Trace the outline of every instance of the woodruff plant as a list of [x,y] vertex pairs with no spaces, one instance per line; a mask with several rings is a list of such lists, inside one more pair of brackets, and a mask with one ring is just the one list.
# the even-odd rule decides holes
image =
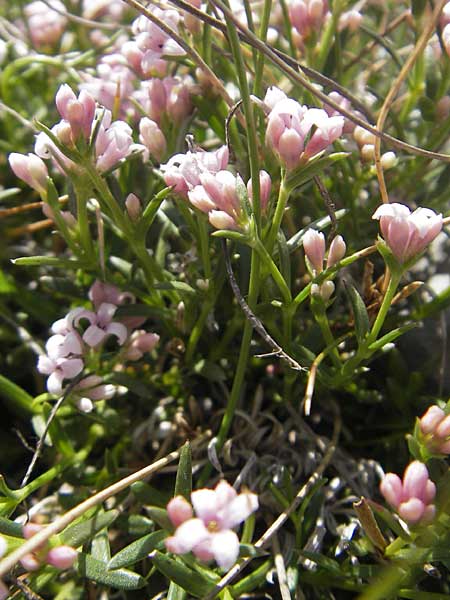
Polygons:
[[[0,277],[5,355],[0,390],[19,423],[31,423],[38,440],[29,465],[12,465],[0,483],[1,597],[14,593],[80,597],[86,589],[172,598],[237,598],[255,595],[315,598],[319,590],[327,595],[350,593],[373,598],[449,593],[443,567],[448,536],[447,465],[450,430],[443,365],[437,378],[438,345],[433,338],[432,368],[416,367],[408,349],[421,344],[421,333],[411,330],[448,307],[448,289],[439,288],[448,220],[446,139],[449,131],[448,2],[386,4],[312,0],[252,3],[217,0],[144,5],[138,1],[84,2],[78,7],[54,0],[9,8],[0,30],[1,100],[0,123],[9,163],[0,197],[17,205],[2,208],[8,244]],[[46,219],[26,224],[25,217],[38,206]],[[12,173],[31,189],[13,187]],[[440,573],[431,583],[429,564]]]

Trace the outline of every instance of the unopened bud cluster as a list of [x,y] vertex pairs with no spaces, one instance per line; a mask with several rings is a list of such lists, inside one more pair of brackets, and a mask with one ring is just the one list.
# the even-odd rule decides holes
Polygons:
[[[308,269],[314,278],[318,276],[324,269],[324,265],[326,250],[326,246],[324,234],[313,229],[309,229],[303,237],[303,245]],[[344,239],[339,234],[331,242],[327,257],[326,268],[331,268],[345,256],[346,246]],[[320,295],[324,301],[328,301],[335,289],[334,283],[329,279],[321,284],[313,284],[311,291],[312,295]]]

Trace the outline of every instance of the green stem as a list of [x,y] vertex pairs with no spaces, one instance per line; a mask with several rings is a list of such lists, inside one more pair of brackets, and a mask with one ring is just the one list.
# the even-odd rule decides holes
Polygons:
[[264,264],[270,272],[282,295],[285,303],[288,305],[292,302],[292,298],[290,290],[284,278],[264,246],[260,240],[258,239],[255,244],[255,249],[258,253]]
[[321,72],[323,71],[330,49],[333,37],[336,33],[339,18],[342,11],[342,4],[340,0],[335,0],[333,7],[332,16],[329,20],[324,32],[320,40],[320,49],[316,63],[316,69]]
[[240,43],[236,27],[228,13],[229,11],[224,6],[224,15],[226,20],[228,36],[232,51],[238,77],[247,129],[246,129],[251,178],[252,182],[252,205],[255,218],[257,232],[260,232],[261,222],[260,188],[259,173],[258,147],[253,105],[250,98],[250,94],[247,79],[247,71],[244,62],[241,50]]
[[367,346],[375,342],[386,318],[389,309],[398,287],[401,277],[401,273],[391,273],[389,283],[378,314],[367,339]]
[[284,177],[282,173],[282,178],[278,197],[274,215],[271,227],[268,234],[266,243],[265,245],[268,253],[272,254],[281,224],[284,213],[290,194],[289,190],[285,187],[284,182]]
[[[253,329],[252,324],[246,319],[234,380],[231,391],[217,437],[216,444],[217,453],[221,450],[225,442],[233,420],[239,398],[241,393],[248,362]],[[259,294],[260,284],[260,259],[256,251],[253,251],[251,261],[248,304],[253,311]],[[201,474],[199,481],[200,486],[205,483],[211,471],[211,466],[209,463]]]
[[311,298],[311,306],[316,321],[320,328],[327,347],[332,349],[330,355],[335,366],[339,369],[341,368],[341,362],[338,351],[336,347],[336,342],[331,330],[323,301],[313,296]]
[[199,247],[200,255],[202,259],[203,267],[205,277],[209,282],[211,286],[213,282],[211,281],[212,273],[211,264],[209,250],[209,237],[206,223],[203,215],[198,215],[197,221],[199,238]]
[[[257,58],[255,73],[255,78],[253,87],[254,93],[257,97],[262,97],[262,84],[265,56],[261,51]],[[267,34],[271,10],[272,4],[272,0],[264,0],[263,12],[262,14],[259,37],[262,42],[266,41]]]

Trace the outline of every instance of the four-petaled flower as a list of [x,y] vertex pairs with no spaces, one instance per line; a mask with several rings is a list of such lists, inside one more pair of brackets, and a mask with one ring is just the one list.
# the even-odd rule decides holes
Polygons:
[[192,551],[195,556],[201,560],[208,561],[214,559],[222,569],[228,569],[236,562],[239,552],[239,539],[233,529],[248,518],[258,507],[258,499],[255,494],[248,492],[238,493],[225,481],[220,481],[214,490],[208,489],[195,490],[191,495],[191,499],[194,511],[189,503],[181,496],[177,496],[170,501],[167,507],[168,514],[176,529],[174,535],[167,538],[165,542],[168,550],[176,554],[182,554]]

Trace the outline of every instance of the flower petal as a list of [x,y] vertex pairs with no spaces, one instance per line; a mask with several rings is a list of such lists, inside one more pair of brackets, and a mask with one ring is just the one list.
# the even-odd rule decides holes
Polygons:
[[195,491],[191,495],[191,499],[196,516],[200,518],[206,524],[212,521],[216,521],[218,509],[215,491],[208,489],[200,489]]
[[177,529],[173,537],[175,538],[174,543],[177,549],[177,553],[186,553],[190,551],[198,544],[208,539],[211,534],[210,533],[205,526],[204,522],[198,518],[193,518],[182,523]]
[[113,335],[117,337],[120,345],[124,344],[128,337],[128,331],[124,324],[113,322],[106,327],[105,332],[108,335]]
[[219,512],[219,522],[222,528],[226,529],[235,527],[247,519],[252,513],[258,509],[259,504],[257,495],[252,493],[247,492],[240,494],[235,498],[225,507]]
[[91,325],[86,330],[83,335],[83,339],[85,343],[91,347],[96,347],[105,339],[106,335],[105,331],[96,325]]
[[222,569],[227,570],[231,568],[235,563],[239,554],[239,540],[237,534],[230,530],[225,530],[212,535],[212,552],[217,563]]

